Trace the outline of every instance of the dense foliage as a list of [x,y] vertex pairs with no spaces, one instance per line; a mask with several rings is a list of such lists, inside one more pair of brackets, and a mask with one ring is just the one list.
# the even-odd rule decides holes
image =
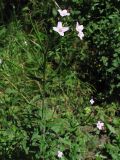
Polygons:
[[[0,58],[2,62],[0,64],[0,160],[54,160],[58,159],[57,152],[62,150],[63,154],[62,160],[100,160],[104,159],[115,160],[120,160],[120,111],[119,107],[120,91],[120,5],[120,0],[109,1],[111,0],[62,0],[57,2],[63,10],[66,8],[71,12],[69,17],[61,18],[58,12],[58,6],[56,6],[55,1],[33,0],[28,0],[24,1],[20,0],[1,0],[0,5]],[[52,28],[57,25],[58,20],[61,20],[66,26],[70,26],[70,31],[66,33],[64,37],[60,37]],[[85,37],[81,42],[75,31],[75,26],[77,21],[84,26]],[[105,126],[103,130],[99,130],[96,126],[98,120],[104,122]],[[94,105],[90,104],[91,97],[95,100]]]

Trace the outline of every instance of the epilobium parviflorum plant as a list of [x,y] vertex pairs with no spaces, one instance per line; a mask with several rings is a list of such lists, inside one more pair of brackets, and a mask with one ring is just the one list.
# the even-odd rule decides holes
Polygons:
[[[117,23],[118,17],[114,15],[118,12],[112,5],[115,2],[109,2],[109,6],[107,0],[105,2],[101,1],[84,1],[78,0],[67,1],[60,0],[59,4],[55,1],[43,0],[27,1],[11,1],[11,4],[4,0],[0,5],[0,11],[2,11],[0,17],[0,57],[1,61],[0,68],[0,160],[25,160],[79,160],[94,159],[98,160],[103,159],[119,159],[119,148],[120,141],[119,130],[119,104],[115,103],[109,104],[100,104],[96,96],[93,92],[94,88],[92,86],[95,82],[93,75],[99,78],[99,75],[94,75],[94,71],[105,71],[97,65],[96,59],[100,57],[96,51],[96,43],[102,51],[102,43],[108,44],[104,40],[109,40],[105,33],[115,27],[114,25],[108,25],[108,18]],[[102,59],[105,65],[108,63],[107,59],[103,57]],[[97,70],[93,67],[95,62],[97,66]],[[115,11],[112,17],[108,15]],[[8,12],[5,15],[6,10],[10,13],[8,17]],[[96,94],[100,91],[96,89]],[[114,63],[115,67],[119,64]],[[105,4],[107,8],[104,11]],[[102,41],[98,39],[103,37]],[[112,11],[108,8],[112,7]],[[116,34],[114,38],[119,36]],[[105,14],[107,17],[106,21]],[[100,38],[99,36],[100,29]]]

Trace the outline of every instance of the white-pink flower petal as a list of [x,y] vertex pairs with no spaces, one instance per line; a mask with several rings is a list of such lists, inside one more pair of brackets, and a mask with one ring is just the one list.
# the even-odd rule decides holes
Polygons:
[[62,22],[59,21],[57,25],[58,28],[62,28]]
[[79,32],[78,35],[78,37],[82,40],[84,36],[84,33],[83,32]]
[[63,32],[65,32],[69,30],[69,27],[64,27],[63,30]]
[[81,32],[83,31],[84,27],[83,25],[79,25],[79,23],[77,21],[76,27],[76,31]]

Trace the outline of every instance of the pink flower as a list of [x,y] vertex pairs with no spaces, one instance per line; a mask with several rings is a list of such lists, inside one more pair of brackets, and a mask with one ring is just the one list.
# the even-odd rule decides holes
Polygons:
[[62,17],[67,16],[71,15],[69,14],[71,13],[67,13],[69,12],[65,9],[63,10],[59,9],[58,11],[59,13]]
[[100,121],[97,122],[97,127],[99,130],[103,130],[104,128],[104,123]]
[[84,36],[83,29],[84,29],[83,25],[79,25],[78,21],[76,25],[76,30],[78,33],[78,37],[82,40]]
[[53,27],[53,30],[57,32],[62,36],[64,36],[64,32],[68,31],[69,29],[69,27],[64,27],[62,26],[62,22],[59,21],[57,25],[57,27]]
[[60,159],[61,158],[63,157],[63,152],[59,151],[58,150],[57,155]]

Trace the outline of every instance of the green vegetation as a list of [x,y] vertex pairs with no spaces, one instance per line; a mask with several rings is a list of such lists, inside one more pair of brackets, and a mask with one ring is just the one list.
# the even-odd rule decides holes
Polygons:
[[[55,160],[59,159],[66,160],[120,160],[120,68],[120,1],[116,0],[112,1],[108,0],[84,0],[62,0],[57,2],[62,9],[68,9],[71,15],[66,17],[61,17],[58,12],[58,7],[54,0],[48,1],[29,0],[25,1],[15,0],[1,0],[0,5],[0,160]],[[70,27],[63,37],[53,31],[53,27],[56,26],[58,21],[62,21],[64,25]],[[84,37],[82,41],[78,36],[75,29],[77,21],[84,26]],[[102,122],[104,125],[101,129],[97,126],[98,121]],[[89,103],[91,99],[95,100],[93,104]]]

